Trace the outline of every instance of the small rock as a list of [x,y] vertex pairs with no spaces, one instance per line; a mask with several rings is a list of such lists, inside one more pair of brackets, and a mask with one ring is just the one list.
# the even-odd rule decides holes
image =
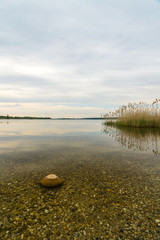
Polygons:
[[159,219],[155,219],[156,224],[157,222],[158,227],[160,227],[160,220]]
[[156,224],[157,223],[160,223],[160,220],[159,219],[155,219]]
[[43,186],[48,187],[53,187],[62,185],[64,181],[62,181],[64,180],[54,174],[50,174],[48,175],[41,180],[40,182]]

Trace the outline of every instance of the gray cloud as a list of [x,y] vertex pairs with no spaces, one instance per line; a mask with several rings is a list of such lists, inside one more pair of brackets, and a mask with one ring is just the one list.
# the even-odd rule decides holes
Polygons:
[[70,0],[66,1],[50,0],[45,1],[37,0],[33,1],[29,0],[6,0],[0,2],[0,102],[4,104],[25,103],[42,104],[42,113],[46,103],[51,106],[69,106],[68,111],[72,112],[71,107],[94,107],[101,110],[114,107],[119,104],[125,104],[130,101],[151,100],[158,97],[160,88],[160,56],[160,46],[159,42],[160,36],[160,5],[158,1],[148,0],[132,1],[124,0],[120,1],[102,0],[98,1],[94,0],[84,0],[78,1]]

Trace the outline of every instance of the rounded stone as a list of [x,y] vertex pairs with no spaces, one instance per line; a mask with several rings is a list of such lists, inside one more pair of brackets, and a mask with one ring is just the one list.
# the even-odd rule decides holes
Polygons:
[[48,187],[54,187],[62,185],[64,181],[62,181],[64,180],[54,174],[50,174],[48,175],[41,180],[40,182],[43,186]]

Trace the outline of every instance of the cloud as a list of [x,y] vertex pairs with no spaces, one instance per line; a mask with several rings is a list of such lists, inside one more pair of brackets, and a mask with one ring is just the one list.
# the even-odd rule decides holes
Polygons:
[[[126,104],[131,101],[147,100],[152,100],[159,96],[160,84],[160,65],[159,26],[160,18],[159,14],[160,6],[157,1],[147,0],[133,1],[121,0],[123,1],[100,0],[100,2],[87,0],[75,1],[72,0],[64,1],[49,0],[45,1],[37,0],[33,1],[29,0],[8,0],[0,2],[1,13],[0,18],[0,102],[4,104],[24,104],[22,109],[15,106],[14,113],[22,111],[29,114],[27,104],[32,105],[40,104],[41,108],[41,114],[46,113],[47,104],[59,107],[59,114],[63,114],[60,108],[65,105],[68,114],[78,114],[80,108],[84,108],[81,111],[84,115],[89,113],[92,115],[113,107],[119,104]],[[52,115],[52,110],[48,107],[47,113]],[[14,112],[12,106],[10,112]]]
[[57,117],[81,117],[83,116],[88,117],[95,116],[99,117],[106,112],[106,108],[96,107],[89,107],[75,106],[77,107],[72,106],[60,105],[61,104],[56,105],[41,103],[26,103],[22,104],[0,104],[0,115],[6,115],[8,114],[14,116],[40,116],[48,116],[56,118]]

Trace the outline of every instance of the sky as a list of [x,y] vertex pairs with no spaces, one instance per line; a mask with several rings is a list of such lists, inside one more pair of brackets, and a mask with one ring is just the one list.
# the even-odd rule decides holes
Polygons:
[[160,0],[154,0],[66,0],[0,0],[0,115],[33,116],[66,117],[98,117],[121,106],[130,102],[135,102],[144,101],[151,102],[156,98],[160,98]]

